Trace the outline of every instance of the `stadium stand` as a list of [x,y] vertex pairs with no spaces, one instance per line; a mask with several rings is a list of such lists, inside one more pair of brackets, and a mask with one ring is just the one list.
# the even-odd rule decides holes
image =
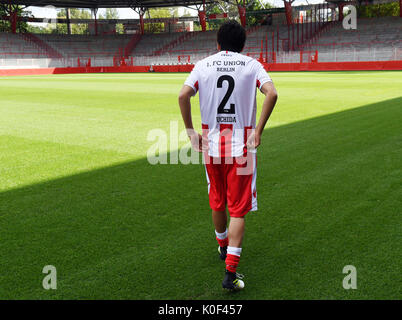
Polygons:
[[19,61],[18,65],[35,67],[50,67],[77,66],[77,59],[86,60],[91,59],[91,66],[113,66],[113,57],[123,56],[126,48],[133,36],[131,35],[108,35],[100,36],[78,35],[64,35],[42,34],[38,35],[22,34],[0,33],[0,66],[10,66],[15,65],[17,59]]
[[[0,68],[25,68],[95,66],[102,67],[127,65],[138,66],[192,64],[216,52],[216,30],[202,32],[180,32],[149,34],[105,35],[90,35],[24,34],[0,33]],[[316,24],[307,21],[288,27],[286,19],[278,15],[273,25],[258,26],[247,29],[248,38],[243,53],[267,63],[333,62],[384,61],[402,61],[402,19],[398,17],[366,18],[358,19],[358,28],[354,30],[344,30],[341,21],[324,22],[318,30]],[[296,40],[296,26],[298,36]],[[301,35],[304,29],[306,34]]]
[[38,35],[41,39],[49,44],[53,48],[62,53],[63,57],[67,64],[67,66],[75,66],[78,62],[78,58],[82,61],[91,61],[91,66],[113,66],[113,58],[124,55],[123,53],[129,42],[132,36],[128,35],[104,35],[100,36],[80,35]]
[[163,33],[161,34],[147,34],[143,35],[140,41],[136,47],[133,51],[133,56],[147,56],[160,55],[161,52],[157,51],[162,51],[165,46],[173,45],[180,37],[183,37],[183,34],[179,33]]
[[[179,63],[179,57],[190,57],[190,63],[194,63],[216,52],[216,44],[217,30],[202,32],[192,32],[187,34],[181,41],[177,41],[164,50],[154,50],[156,43],[166,42],[179,39],[170,36],[158,35],[158,41],[152,40],[152,36],[144,36],[136,50],[134,52],[136,63],[145,65],[158,64],[175,64]],[[245,54],[259,59],[261,54],[262,42],[266,41],[267,35],[278,32],[281,39],[287,35],[287,27],[283,25],[278,28],[270,26],[259,26],[248,29],[248,36],[246,46],[243,52]],[[284,51],[282,45],[279,45],[280,51]]]
[[112,57],[120,53],[119,51],[126,47],[131,37],[130,35],[104,35],[100,36],[78,35],[59,35],[44,34],[37,36],[47,43],[53,48],[62,53],[64,57],[69,58],[80,57],[85,58],[108,57]]
[[4,33],[0,33],[0,65],[1,69],[22,68],[30,67],[34,68],[47,67],[49,63],[49,55],[46,50],[33,41],[32,41],[21,34]]
[[402,59],[400,52],[402,52],[402,19],[398,17],[380,17],[382,18],[358,19],[358,29],[345,30],[342,26],[342,22],[335,22],[331,23],[331,27],[315,41],[310,41],[303,45],[301,49],[311,51],[319,50],[319,61],[323,62],[342,61],[381,61]]
[[0,33],[0,58],[2,59],[11,58],[15,59],[32,58],[47,58],[48,56],[45,51],[33,42],[30,42],[24,39],[24,37],[20,34],[4,33]]

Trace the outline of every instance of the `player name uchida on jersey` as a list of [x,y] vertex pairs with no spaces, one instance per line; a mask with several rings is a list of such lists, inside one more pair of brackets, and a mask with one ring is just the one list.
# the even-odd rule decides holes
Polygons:
[[238,157],[243,155],[247,137],[251,130],[255,128],[256,122],[256,88],[260,89],[267,81],[272,81],[262,65],[257,60],[239,53],[228,51],[221,51],[198,62],[184,84],[193,88],[194,94],[199,93],[201,116],[203,131],[208,137],[209,149],[208,154],[213,157]]

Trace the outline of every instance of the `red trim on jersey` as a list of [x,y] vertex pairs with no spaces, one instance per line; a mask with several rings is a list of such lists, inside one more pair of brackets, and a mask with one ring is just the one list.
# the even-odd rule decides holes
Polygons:
[[233,128],[233,124],[220,124],[220,135],[219,139],[220,153],[220,157],[232,157],[232,142]]
[[198,92],[199,88],[199,83],[197,80],[195,84],[194,85],[194,86]]
[[247,143],[248,139],[252,132],[252,126],[248,126],[244,127],[244,141],[243,156],[246,157],[247,155]]
[[259,89],[260,88],[261,82],[258,80],[257,79],[256,85]]
[[[208,141],[209,128],[208,124],[202,124],[202,137]],[[210,159],[209,155],[208,157],[208,152],[205,148],[204,151],[204,159],[206,164],[209,163]],[[208,147],[209,149],[209,146]]]

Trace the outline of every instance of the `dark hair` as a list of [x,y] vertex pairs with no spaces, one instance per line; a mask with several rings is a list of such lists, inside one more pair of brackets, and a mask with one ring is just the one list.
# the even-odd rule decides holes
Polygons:
[[246,31],[237,21],[233,20],[229,20],[222,25],[219,29],[217,35],[217,41],[220,46],[222,51],[231,51],[240,53],[243,49],[245,44],[246,38]]

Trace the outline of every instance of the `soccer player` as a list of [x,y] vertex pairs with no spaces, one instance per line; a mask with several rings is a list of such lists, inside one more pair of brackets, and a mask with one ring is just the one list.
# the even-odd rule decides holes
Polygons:
[[[204,153],[204,160],[208,185],[209,203],[212,210],[212,215],[220,258],[226,262],[225,276],[222,284],[223,288],[231,290],[244,288],[244,282],[236,271],[241,255],[245,224],[245,216],[248,212],[257,210],[256,173],[256,149],[260,144],[264,128],[272,112],[277,100],[277,92],[271,79],[261,64],[253,58],[240,54],[244,47],[246,39],[246,31],[237,21],[228,21],[221,26],[217,35],[217,47],[219,52],[198,62],[185,82],[179,96],[179,104],[186,129],[194,149]],[[198,92],[199,96],[202,124],[202,135],[193,130],[190,99]],[[256,126],[256,87],[265,95],[259,122]],[[226,207],[231,217],[228,230]]]

